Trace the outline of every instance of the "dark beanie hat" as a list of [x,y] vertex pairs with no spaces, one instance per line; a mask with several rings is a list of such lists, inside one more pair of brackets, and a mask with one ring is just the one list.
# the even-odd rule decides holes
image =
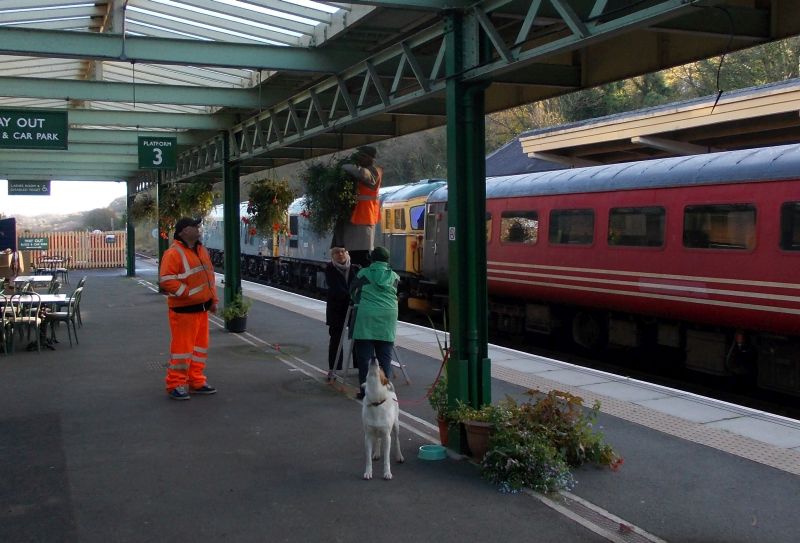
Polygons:
[[376,246],[373,250],[371,254],[371,260],[374,262],[378,261],[383,262],[389,262],[389,252],[386,248],[381,246]]
[[376,158],[377,152],[376,148],[371,146],[361,146],[357,148],[357,151],[364,154],[369,156],[374,159]]
[[183,217],[177,221],[175,228],[174,239],[180,239],[179,235],[182,231],[182,230],[188,226],[197,226],[203,221],[200,219],[185,217]]

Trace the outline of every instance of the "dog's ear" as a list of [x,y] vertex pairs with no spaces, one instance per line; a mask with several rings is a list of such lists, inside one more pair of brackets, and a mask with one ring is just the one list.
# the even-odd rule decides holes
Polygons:
[[385,374],[382,369],[379,369],[380,373],[379,373],[381,384],[386,387],[389,383],[389,381],[385,375]]

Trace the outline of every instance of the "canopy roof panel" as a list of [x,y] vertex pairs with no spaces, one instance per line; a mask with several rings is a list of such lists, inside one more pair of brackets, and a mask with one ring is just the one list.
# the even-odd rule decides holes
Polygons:
[[[0,177],[59,178],[58,164],[71,164],[62,175],[79,178],[82,166],[96,176],[90,154],[80,147],[85,163],[56,160],[84,144],[126,146],[126,157],[135,151],[137,132],[177,134],[181,165],[171,179],[182,180],[202,176],[220,179],[219,134],[227,132],[231,156],[247,173],[443,125],[446,121],[446,57],[456,55],[464,66],[454,77],[469,83],[486,83],[485,108],[488,113],[800,33],[800,3],[777,0],[637,0],[361,0],[348,3],[304,0],[4,0],[0,3],[0,108],[69,109],[69,150],[30,151],[54,166],[46,172],[28,171],[14,157],[14,151],[0,147]],[[140,180],[144,174],[134,165],[114,169],[115,179]],[[450,41],[452,20],[463,20],[464,38]]]

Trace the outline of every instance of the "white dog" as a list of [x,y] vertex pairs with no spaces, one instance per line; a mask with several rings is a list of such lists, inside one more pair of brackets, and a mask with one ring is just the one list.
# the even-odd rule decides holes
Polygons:
[[[397,397],[393,386],[380,367],[377,360],[373,359],[370,364],[364,387],[365,396],[362,401],[362,418],[365,434],[366,465],[363,478],[367,480],[372,478],[372,460],[383,457],[383,478],[387,480],[393,479],[390,467],[390,449],[394,444],[394,456],[396,462],[401,463],[404,459],[400,449],[399,434],[399,407]],[[379,442],[382,449],[379,453]]]

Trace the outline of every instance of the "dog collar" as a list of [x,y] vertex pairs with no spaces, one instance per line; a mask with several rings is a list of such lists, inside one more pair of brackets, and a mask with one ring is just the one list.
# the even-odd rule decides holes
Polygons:
[[378,402],[371,402],[370,405],[373,406],[378,406],[385,402],[387,400],[385,399]]

